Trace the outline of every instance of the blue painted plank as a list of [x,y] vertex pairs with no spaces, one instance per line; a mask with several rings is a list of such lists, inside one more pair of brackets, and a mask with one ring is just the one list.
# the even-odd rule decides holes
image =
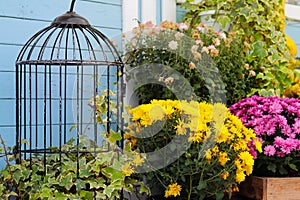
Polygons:
[[159,24],[162,22],[162,0],[156,0],[156,23]]
[[15,100],[0,100],[0,126],[7,125],[15,126]]
[[[0,16],[9,16],[23,18],[52,21],[58,16],[64,13],[69,10],[69,1],[53,0],[26,0],[22,1],[18,0],[12,0],[8,1],[0,1]],[[87,19],[91,24],[99,26],[99,25],[104,26],[117,28],[121,28],[121,13],[122,9],[120,5],[114,5],[98,3],[94,1],[81,1],[76,3],[74,11]]]
[[[0,125],[0,134],[4,141],[6,146],[9,147],[11,147],[15,145],[15,136],[16,131],[15,127],[1,127]],[[0,170],[3,166],[3,164],[1,160],[0,163]],[[2,148],[2,145],[1,146]]]
[[2,60],[1,58],[0,61],[0,69],[6,71],[14,71],[15,69],[15,62],[18,54],[21,48],[20,46],[5,45],[1,45],[0,43],[0,52]]
[[[29,20],[22,20],[6,18],[2,18],[0,17],[1,26],[2,28],[0,32],[0,45],[4,43],[13,44],[21,44],[21,45],[25,44],[25,42],[37,32],[43,28],[44,28],[50,25],[50,22],[41,22]],[[114,29],[96,26],[95,28],[104,33],[107,37],[110,37],[121,34],[121,28],[119,29]],[[0,54],[1,52],[2,46],[0,49]]]
[[176,8],[176,21],[179,22],[180,22],[182,18],[186,12],[187,11],[179,6],[181,5],[177,5]]
[[0,71],[0,78],[1,82],[0,87],[0,100],[4,98],[15,98],[15,73],[13,72],[6,72]]
[[296,44],[298,48],[298,57],[300,57],[300,40],[299,36],[300,30],[300,26],[296,26],[291,24],[291,25],[288,24],[285,29],[285,33],[289,35],[294,41]]
[[121,3],[121,0],[78,0],[78,2],[81,1],[94,2],[107,4],[112,5],[121,5],[122,1]]

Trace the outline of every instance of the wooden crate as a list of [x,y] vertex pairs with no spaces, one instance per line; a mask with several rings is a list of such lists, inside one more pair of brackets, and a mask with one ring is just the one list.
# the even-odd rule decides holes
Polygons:
[[277,178],[269,177],[265,177],[249,176],[240,186],[240,190],[239,194],[242,196],[253,199],[260,200],[300,200],[300,177]]

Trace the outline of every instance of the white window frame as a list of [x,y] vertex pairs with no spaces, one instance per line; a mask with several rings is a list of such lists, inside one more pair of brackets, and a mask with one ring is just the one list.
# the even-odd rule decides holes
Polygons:
[[300,21],[300,6],[298,5],[294,5],[286,3],[285,6],[285,15],[287,19],[296,21]]
[[[131,30],[135,27],[137,26],[137,20],[138,20],[143,23],[150,21],[154,24],[157,24],[157,12],[161,12],[161,21],[165,21],[166,20],[176,22],[176,0],[126,0],[122,0],[122,24],[123,32],[127,32]],[[161,5],[157,5],[158,2],[161,2]]]

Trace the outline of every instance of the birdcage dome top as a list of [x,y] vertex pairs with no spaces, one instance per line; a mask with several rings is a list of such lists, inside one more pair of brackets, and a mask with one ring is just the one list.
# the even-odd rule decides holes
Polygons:
[[49,26],[41,30],[31,37],[23,47],[17,57],[16,64],[32,64],[39,65],[37,64],[56,65],[101,65],[123,65],[117,50],[112,41],[111,41],[101,32],[92,26],[90,24],[87,19],[70,10],[64,14],[57,17],[54,20]]

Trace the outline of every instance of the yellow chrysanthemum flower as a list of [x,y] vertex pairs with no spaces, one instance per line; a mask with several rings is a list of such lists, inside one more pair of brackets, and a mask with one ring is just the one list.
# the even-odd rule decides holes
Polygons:
[[297,55],[298,51],[296,43],[295,43],[289,35],[285,34],[284,35],[286,40],[286,44],[289,50],[290,56],[290,62],[293,62],[293,57]]
[[225,180],[229,177],[229,173],[230,172],[226,171],[221,174],[221,178]]
[[262,143],[256,138],[255,139],[254,137],[255,147],[257,150],[257,151],[261,153],[262,151]]
[[244,151],[240,153],[239,156],[239,157],[243,162],[246,166],[253,166],[254,164],[253,156],[247,151]]
[[205,156],[208,162],[211,162],[212,158],[212,153],[210,149],[208,151],[207,149]]
[[165,118],[165,112],[164,108],[160,105],[152,105],[150,108],[149,114],[151,121],[154,121],[152,122],[156,121],[161,120]]
[[122,166],[122,171],[121,169],[122,173],[126,176],[130,176],[133,172],[134,174],[134,171],[131,165],[129,164],[131,163],[127,163]]
[[218,138],[217,142],[219,143],[223,143],[223,142],[225,143],[230,141],[230,134],[228,130],[224,125],[221,130],[221,132],[218,136]]
[[174,126],[174,130],[175,129],[177,134],[180,135],[185,135],[187,131],[186,128],[186,123],[180,119],[177,120],[177,125]]
[[135,155],[135,156],[132,162],[133,162],[135,166],[142,166],[143,163],[145,159],[139,155]]
[[229,159],[226,152],[220,152],[219,154],[218,161],[222,167],[223,166],[227,163],[228,160],[229,162],[230,158]]
[[243,171],[239,170],[237,170],[236,177],[235,179],[237,183],[240,183],[245,180],[246,175],[245,175]]
[[177,197],[175,196],[180,196],[180,192],[182,188],[181,187],[181,186],[176,183],[171,184],[169,185],[167,190],[165,192],[165,198],[167,198],[171,196]]

